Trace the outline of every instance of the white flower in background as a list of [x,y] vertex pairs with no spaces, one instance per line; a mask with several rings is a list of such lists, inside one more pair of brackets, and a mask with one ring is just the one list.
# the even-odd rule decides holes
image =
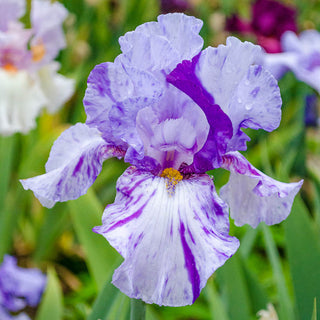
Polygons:
[[274,307],[270,302],[267,306],[267,310],[261,310],[256,314],[259,316],[259,320],[277,320],[279,319],[275,309]]
[[54,60],[60,50],[66,46],[62,25],[67,15],[67,10],[58,2],[52,3],[48,1],[33,0],[31,14],[31,29],[25,29],[23,25],[19,20],[25,13],[25,0],[0,0],[1,19],[0,24],[0,134],[9,135],[18,132],[26,133],[35,127],[35,119],[45,105],[50,113],[56,112],[71,96],[74,90],[74,81],[66,78],[56,72],[60,65]]

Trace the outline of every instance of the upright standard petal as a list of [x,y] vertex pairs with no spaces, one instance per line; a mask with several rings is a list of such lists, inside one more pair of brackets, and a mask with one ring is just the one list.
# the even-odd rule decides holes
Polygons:
[[243,42],[230,36],[227,40],[227,45],[216,48],[209,48],[203,51],[195,68],[197,76],[204,87],[213,97],[215,101],[229,117],[232,123],[233,129],[233,137],[228,144],[227,151],[242,150],[246,150],[246,142],[250,139],[239,129],[249,127],[255,129],[262,129],[271,131],[279,126],[281,115],[281,105],[282,103],[279,89],[276,81],[272,75],[260,65],[263,55],[260,47],[247,42]]
[[57,202],[61,202],[77,198],[86,193],[88,189],[93,183],[101,170],[103,161],[113,156],[122,157],[125,153],[115,146],[109,145],[102,139],[99,131],[94,128],[90,128],[84,124],[79,123],[63,132],[60,137],[56,140],[51,150],[49,158],[46,164],[46,174],[23,180],[20,180],[25,190],[31,189],[39,200],[43,205],[50,208]]
[[227,206],[216,194],[212,181],[208,175],[195,175],[175,183],[165,177],[161,177],[130,167],[119,179],[117,185],[117,195],[114,203],[107,206],[103,216],[103,225],[93,230],[103,235],[119,252],[125,259],[121,266],[115,271],[113,278],[113,284],[130,297],[161,305],[176,306],[191,304],[196,300],[211,274],[236,252],[239,244],[237,239],[228,235],[229,227]]
[[295,196],[301,187],[303,182],[302,180],[296,183],[285,183],[274,180],[253,167],[239,152],[230,152],[224,156],[223,168],[230,170],[230,177],[228,183],[220,189],[220,197],[229,204],[230,210],[230,214],[236,225],[241,226],[247,223],[256,228],[258,224],[263,221],[268,225],[279,223],[285,219],[289,215]]
[[202,21],[193,17],[178,13],[172,13],[165,15],[160,15],[157,22],[149,22],[137,27],[135,31],[126,33],[124,36],[119,38],[119,41],[123,54],[118,57],[124,65],[133,65],[141,69],[156,72],[163,71],[168,74],[179,62],[186,59],[190,59],[201,51],[203,44],[203,40],[199,34],[202,25]]
[[90,74],[88,80],[88,85],[84,99],[84,103],[87,115],[87,125],[98,128],[102,133],[103,138],[110,143],[125,147],[129,143],[138,148],[140,140],[137,136],[135,119],[139,110],[155,103],[162,93],[163,85],[149,73],[130,67],[123,68],[122,64],[117,63],[103,63],[95,67]]

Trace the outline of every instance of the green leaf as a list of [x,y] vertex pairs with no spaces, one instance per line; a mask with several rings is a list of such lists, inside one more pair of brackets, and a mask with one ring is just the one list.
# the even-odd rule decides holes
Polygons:
[[145,319],[146,309],[146,303],[141,300],[135,299],[131,299],[130,318],[130,320],[143,320]]
[[103,212],[103,208],[96,197],[92,190],[89,190],[87,194],[76,200],[70,201],[68,203],[76,233],[85,251],[87,257],[86,259],[89,271],[93,277],[100,291],[103,288],[104,284],[109,277],[114,267],[114,263],[119,255],[116,252],[102,236],[93,232],[92,229],[94,226],[101,225],[101,219]]
[[317,301],[315,297],[314,302],[314,306],[311,320],[317,320]]
[[313,310],[313,302],[315,298],[318,300],[320,299],[320,241],[318,233],[315,230],[307,209],[300,197],[296,197],[295,204],[290,215],[284,223],[286,242],[286,248],[293,284],[295,296],[298,318],[303,320],[311,318]]
[[62,290],[58,279],[56,273],[54,269],[48,269],[47,277],[47,285],[39,308],[36,316],[36,320],[61,320],[63,313],[63,299]]
[[92,311],[87,320],[97,320],[95,319],[107,320],[110,312],[110,310],[113,304],[120,294],[120,291],[111,283],[111,279],[108,279],[105,284],[103,288],[94,302]]
[[213,282],[210,278],[204,290],[204,294],[208,302],[209,307],[211,314],[211,318],[214,320],[228,320],[229,318],[226,311],[225,307],[217,291]]
[[216,273],[218,282],[223,290],[225,301],[227,307],[228,313],[230,319],[246,320],[250,319],[251,309],[251,304],[249,294],[240,260],[238,252],[226,262],[222,268],[218,269]]
[[277,291],[279,296],[279,313],[280,319],[295,319],[293,311],[293,306],[289,295],[281,265],[280,257],[278,252],[269,227],[262,223],[261,226],[264,235],[267,253],[269,259],[272,267],[275,283],[277,287]]

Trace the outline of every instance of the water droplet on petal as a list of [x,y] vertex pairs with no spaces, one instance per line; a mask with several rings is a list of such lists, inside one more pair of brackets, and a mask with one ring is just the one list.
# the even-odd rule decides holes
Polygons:
[[251,110],[252,108],[252,104],[246,104],[245,107],[246,110]]

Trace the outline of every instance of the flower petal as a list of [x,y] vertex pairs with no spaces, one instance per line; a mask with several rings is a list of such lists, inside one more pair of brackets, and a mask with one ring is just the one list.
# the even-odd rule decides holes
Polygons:
[[220,166],[221,157],[226,151],[228,142],[232,136],[232,124],[229,118],[221,109],[218,105],[214,104],[214,99],[212,95],[210,95],[202,85],[195,73],[195,70],[200,54],[189,61],[185,60],[176,67],[167,77],[167,81],[185,93],[195,101],[205,114],[210,127],[206,142],[202,149],[195,155],[192,167],[192,171],[201,173]]
[[46,284],[46,277],[39,269],[26,269],[18,267],[16,259],[12,256],[6,255],[0,268],[0,285],[2,293],[4,293],[5,299],[4,303],[5,307],[11,311],[18,311],[28,305],[34,307],[38,304]]
[[35,120],[41,109],[47,101],[37,81],[31,78],[25,71],[9,72],[0,69],[0,133],[4,135],[10,135],[16,132],[26,133],[36,126]]
[[239,84],[246,75],[250,66],[250,65],[259,64],[262,60],[263,54],[261,47],[248,42],[242,42],[238,39],[234,37],[228,37],[227,40],[226,45],[220,45],[216,48],[209,47],[201,52],[198,63],[196,67],[196,75],[204,87],[213,97],[215,103],[219,105],[226,114],[230,117],[227,109],[232,99],[233,93]]
[[4,0],[0,1],[0,10],[1,14],[0,25],[0,30],[2,31],[6,31],[8,26],[9,22],[14,21],[15,21],[23,15],[25,11],[25,1],[23,0]]
[[163,85],[149,73],[130,67],[123,68],[119,63],[102,63],[93,69],[88,79],[88,85],[84,99],[84,103],[87,115],[87,119],[86,123],[91,127],[96,127],[102,132],[102,136],[107,142],[124,147],[129,143],[138,148],[139,140],[137,136],[135,120],[137,112],[141,109],[155,103],[161,94]]
[[246,143],[249,139],[246,134],[239,129],[243,128],[262,129],[271,132],[279,126],[281,118],[281,108],[282,102],[279,88],[275,79],[270,73],[259,65],[249,66],[249,68],[246,75],[239,84],[233,93],[232,100],[228,107],[227,112],[232,122],[234,132],[234,136],[228,145],[228,151],[241,150],[246,150]]
[[48,102],[47,102],[46,106],[49,112],[53,113],[59,110],[62,105],[71,97],[74,92],[74,86],[75,84],[73,79],[69,79],[57,73],[59,67],[59,63],[51,63],[41,68],[38,73],[39,82]]
[[119,252],[126,259],[115,272],[113,278],[113,284],[130,297],[161,305],[178,306],[191,304],[196,300],[211,274],[233,255],[239,246],[238,239],[228,236],[229,226],[227,207],[216,194],[212,181],[208,175],[195,175],[185,180],[178,182],[174,189],[168,188],[168,180],[131,167],[119,178],[117,185],[117,194],[114,204],[107,206],[103,216],[103,225],[93,230],[103,235]]
[[192,164],[194,154],[202,148],[207,138],[209,127],[206,117],[202,110],[188,97],[175,88],[171,86],[162,99],[152,107],[142,109],[138,114],[136,122],[139,135],[143,141],[144,149],[144,155],[152,157],[160,163],[163,168],[170,167],[178,169],[182,163]]
[[302,186],[303,180],[296,183],[285,183],[274,180],[253,167],[239,152],[231,152],[225,155],[223,167],[230,171],[230,175],[229,182],[221,188],[220,193],[221,198],[229,204],[230,208],[230,214],[236,225],[241,226],[247,223],[254,227],[263,221],[268,225],[279,223],[285,219],[290,213],[294,197]]
[[61,134],[52,147],[49,158],[46,164],[46,174],[23,180],[20,180],[25,190],[31,189],[43,205],[47,207],[52,207],[57,201],[61,202],[77,198],[86,193],[88,189],[93,183],[101,170],[103,161],[113,156],[122,157],[125,152],[108,144],[102,139],[98,130],[94,128],[89,128],[84,124],[78,123]]
[[39,0],[33,0],[32,3],[31,17],[32,27],[35,33],[35,35],[32,41],[32,45],[42,44],[45,48],[45,55],[41,61],[42,65],[47,63],[53,60],[58,54],[61,49],[65,48],[66,44],[64,33],[62,26],[63,22],[66,18],[68,14],[68,12],[62,4],[58,2],[45,1]]
[[178,13],[172,13],[165,15],[160,15],[157,22],[151,22],[140,25],[135,31],[126,33],[124,36],[119,38],[119,41],[123,54],[118,57],[124,65],[133,65],[144,70],[157,71],[163,70],[168,74],[181,60],[190,59],[194,56],[199,53],[203,45],[203,39],[199,36],[199,32],[202,26],[202,21],[193,17]]

